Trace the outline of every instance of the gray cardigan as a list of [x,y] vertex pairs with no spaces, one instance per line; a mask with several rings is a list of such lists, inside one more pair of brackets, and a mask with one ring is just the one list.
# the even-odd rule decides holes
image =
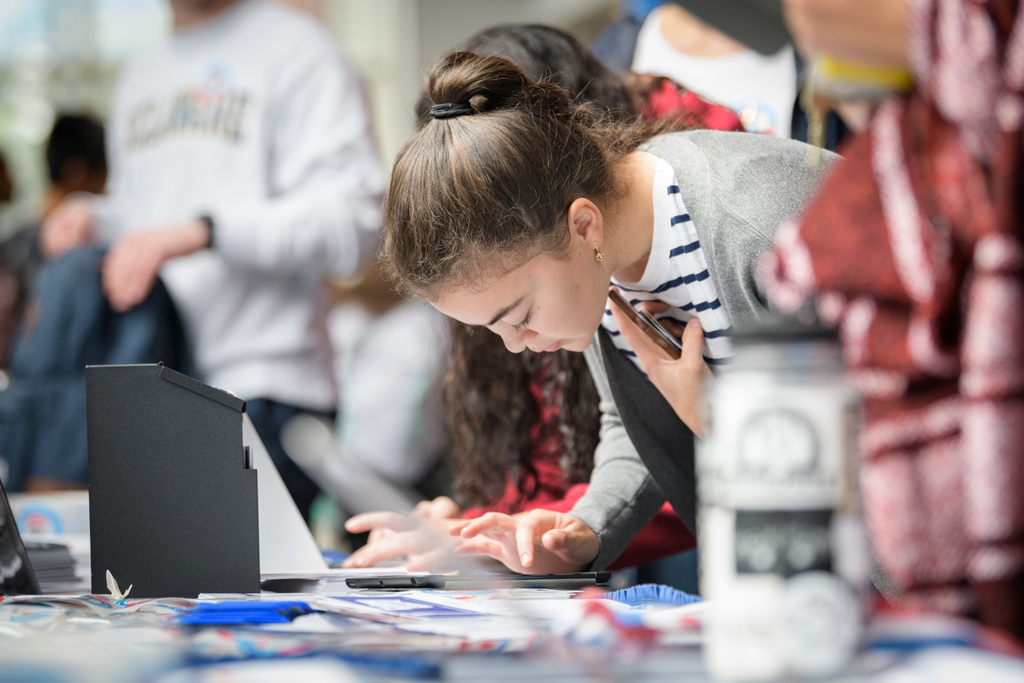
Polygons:
[[[686,208],[693,220],[718,295],[734,326],[755,324],[766,311],[766,302],[754,279],[757,258],[769,247],[776,229],[785,219],[796,216],[810,199],[828,167],[839,158],[830,152],[820,151],[818,164],[812,161],[816,152],[805,144],[770,136],[712,131],[695,131],[662,135],[638,147],[665,159],[674,169]],[[602,329],[584,354],[600,395],[601,429],[590,487],[570,512],[588,525],[600,538],[600,552],[592,567],[600,570],[615,560],[636,533],[652,519],[667,498],[690,531],[696,532],[696,495],[692,435],[650,381],[627,359],[616,351]]]

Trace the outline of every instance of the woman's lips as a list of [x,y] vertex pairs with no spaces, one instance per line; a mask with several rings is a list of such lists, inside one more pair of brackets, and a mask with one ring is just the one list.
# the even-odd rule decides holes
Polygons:
[[548,347],[544,349],[544,352],[554,352],[561,348],[562,342],[561,340],[554,343]]

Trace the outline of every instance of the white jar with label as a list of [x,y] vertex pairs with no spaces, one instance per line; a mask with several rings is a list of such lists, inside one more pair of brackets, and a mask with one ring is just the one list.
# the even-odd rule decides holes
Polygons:
[[833,675],[847,666],[860,644],[866,612],[869,559],[857,483],[857,436],[861,400],[845,376],[835,335],[821,328],[782,322],[733,336],[734,358],[722,368],[707,390],[707,439],[698,443],[699,529],[702,558],[701,593],[713,606],[706,626],[705,657],[711,675],[728,680],[771,680],[788,673],[810,678]]

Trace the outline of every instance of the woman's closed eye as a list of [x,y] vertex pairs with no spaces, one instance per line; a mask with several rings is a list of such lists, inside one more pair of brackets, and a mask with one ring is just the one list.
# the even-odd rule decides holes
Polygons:
[[531,317],[532,311],[528,312],[526,316],[520,323],[513,325],[513,329],[517,332],[519,332],[526,328],[530,321]]

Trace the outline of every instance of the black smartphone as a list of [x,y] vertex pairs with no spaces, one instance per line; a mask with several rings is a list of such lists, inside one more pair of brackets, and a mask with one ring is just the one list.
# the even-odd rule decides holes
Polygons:
[[679,342],[660,325],[655,319],[645,312],[634,308],[617,289],[609,289],[609,296],[610,300],[627,315],[640,329],[672,359],[680,359],[682,347]]
[[472,590],[498,588],[544,588],[575,589],[607,583],[611,577],[611,572],[581,572],[577,573],[538,575],[510,574],[430,575],[386,575],[371,577],[348,578],[345,583],[349,588],[368,589],[429,589]]

